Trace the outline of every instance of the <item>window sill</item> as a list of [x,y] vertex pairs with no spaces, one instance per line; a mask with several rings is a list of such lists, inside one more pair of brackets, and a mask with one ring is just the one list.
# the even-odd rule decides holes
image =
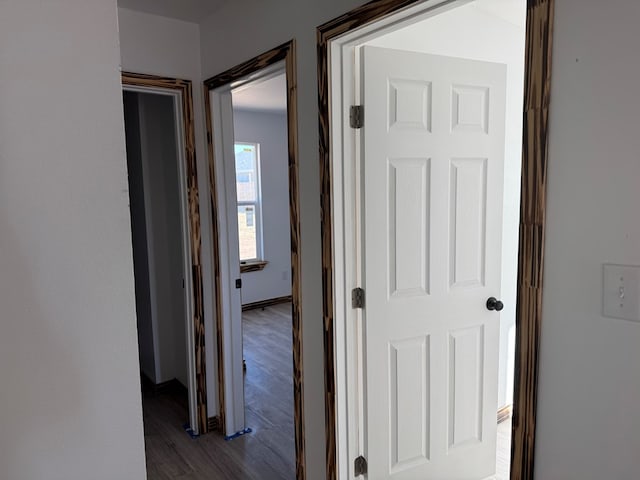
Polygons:
[[257,260],[252,261],[246,261],[240,262],[240,272],[245,273],[263,270],[268,263],[267,261]]

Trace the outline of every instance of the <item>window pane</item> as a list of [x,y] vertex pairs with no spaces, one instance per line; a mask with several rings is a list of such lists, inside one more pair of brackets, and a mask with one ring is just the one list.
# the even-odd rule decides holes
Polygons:
[[239,246],[240,260],[249,260],[257,258],[256,229],[255,206],[251,205],[238,206],[238,219],[239,241]]
[[251,144],[247,144],[235,143],[235,150],[236,177],[237,187],[237,202],[257,202],[257,157],[256,146]]

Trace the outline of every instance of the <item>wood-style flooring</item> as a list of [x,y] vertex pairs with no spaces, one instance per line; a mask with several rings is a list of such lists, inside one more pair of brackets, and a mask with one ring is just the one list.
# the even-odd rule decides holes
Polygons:
[[143,393],[143,406],[148,480],[176,479],[181,480],[245,480],[295,480],[295,450],[293,416],[291,311],[291,304],[283,304],[264,309],[243,312],[244,355],[247,367],[245,376],[246,424],[253,432],[226,442],[220,434],[214,433],[192,439],[182,428],[188,417],[187,401],[184,395],[174,392],[156,394],[147,388]]
[[[293,480],[295,476],[295,451],[293,417],[291,307],[291,303],[243,312],[244,357],[246,361],[245,392],[247,424],[254,432],[226,442],[218,432],[193,439],[182,429],[188,418],[187,399],[183,392],[166,392],[158,394],[147,387],[143,393],[143,404],[148,480],[176,479],[181,480],[254,480]],[[497,451],[495,480],[509,480],[511,418],[498,425]]]

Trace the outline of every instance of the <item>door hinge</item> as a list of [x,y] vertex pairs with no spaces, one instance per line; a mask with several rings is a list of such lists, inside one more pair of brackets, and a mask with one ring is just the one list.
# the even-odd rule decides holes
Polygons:
[[242,279],[236,279],[235,282],[235,288],[237,289],[241,289],[242,287]]
[[355,105],[350,107],[350,124],[351,128],[359,129],[363,127],[364,121],[364,106],[360,105]]
[[360,456],[355,459],[354,464],[354,475],[357,476],[363,475],[367,474],[367,462],[365,458],[362,456]]
[[361,288],[354,288],[352,291],[352,308],[357,309],[355,308],[360,308],[360,309],[364,308],[365,294],[364,290]]

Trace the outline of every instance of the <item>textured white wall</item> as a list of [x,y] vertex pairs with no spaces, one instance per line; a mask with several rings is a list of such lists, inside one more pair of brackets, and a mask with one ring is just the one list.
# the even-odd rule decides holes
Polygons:
[[548,204],[536,454],[536,478],[541,480],[639,478],[640,464],[640,324],[602,317],[602,263],[640,264],[640,222],[638,216],[640,201],[640,115],[640,98],[635,94],[640,76],[637,41],[640,4],[621,0],[607,2],[564,0],[556,2],[550,122]]
[[[184,79],[192,81],[195,126],[196,156],[200,201],[205,329],[206,338],[214,338],[213,303],[213,281],[211,273],[211,243],[210,204],[208,180],[208,163],[206,149],[203,107],[199,25],[193,23],[137,12],[119,7],[118,11],[122,70]],[[206,372],[208,395],[208,409],[210,417],[217,414],[217,403],[215,349],[215,342],[208,342],[206,350]]]
[[290,225],[288,172],[287,119],[285,113],[256,112],[239,110],[234,110],[234,134],[237,142],[252,142],[260,144],[261,180],[263,230],[263,245],[264,259],[269,262],[264,270],[242,274],[242,304],[291,295],[291,274]]
[[132,251],[119,64],[116,0],[52,0],[45,2],[2,0],[0,7],[0,207],[0,376],[3,385],[0,397],[0,477],[4,479],[55,480],[145,479],[144,452],[136,330]]

